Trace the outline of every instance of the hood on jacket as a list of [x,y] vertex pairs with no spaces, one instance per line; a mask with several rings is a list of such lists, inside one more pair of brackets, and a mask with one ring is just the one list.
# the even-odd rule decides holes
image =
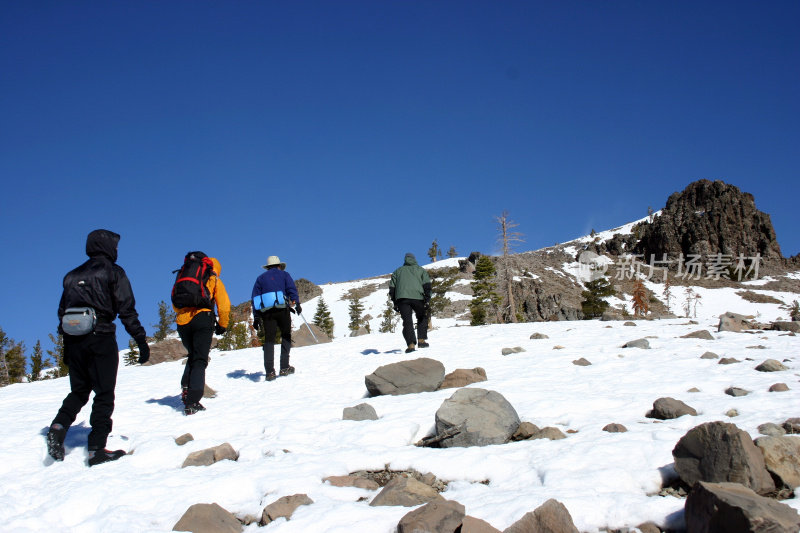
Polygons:
[[406,253],[405,256],[404,260],[404,264],[405,266],[416,265],[418,264],[416,259],[413,253]]
[[86,246],[86,253],[89,257],[104,256],[111,260],[112,262],[116,262],[117,258],[118,243],[120,239],[120,235],[108,230],[102,229],[92,231],[87,237]]
[[210,259],[212,263],[213,267],[213,271],[215,272],[217,276],[220,276],[221,272],[221,266],[219,262],[216,258],[211,257]]

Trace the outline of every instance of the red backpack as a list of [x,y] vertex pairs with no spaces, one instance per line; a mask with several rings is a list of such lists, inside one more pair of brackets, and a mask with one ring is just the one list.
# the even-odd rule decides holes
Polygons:
[[187,253],[182,267],[174,271],[177,275],[171,294],[172,303],[177,308],[204,308],[213,309],[213,303],[207,287],[207,282],[213,273],[213,262],[202,252],[197,251]]

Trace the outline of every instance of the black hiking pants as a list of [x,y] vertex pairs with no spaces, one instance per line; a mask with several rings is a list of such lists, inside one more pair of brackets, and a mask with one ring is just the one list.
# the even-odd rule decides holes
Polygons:
[[[424,300],[408,299],[403,298],[396,301],[402,320],[403,324],[402,334],[407,344],[417,344],[417,337],[420,339],[427,339],[427,331],[428,325],[427,314],[425,309]],[[416,337],[412,314],[416,316],[416,320],[417,324],[416,329]]]
[[289,365],[289,360],[291,345],[291,321],[290,312],[288,308],[282,309],[271,309],[264,312],[260,312],[260,316],[265,337],[265,341],[263,345],[264,363],[266,375],[274,370],[274,350],[276,333],[280,329],[281,337],[280,364],[280,369],[286,369]]
[[69,378],[71,391],[64,400],[52,424],[59,424],[68,429],[74,422],[81,409],[88,401],[91,391],[95,394],[90,417],[91,431],[88,436],[88,449],[104,449],[113,423],[111,417],[114,409],[115,391],[119,357],[115,335],[98,334],[94,333],[79,337],[64,335],[64,358],[69,367]]
[[214,314],[209,311],[199,312],[187,325],[178,325],[177,329],[182,342],[188,353],[188,359],[181,380],[181,386],[188,389],[186,399],[187,404],[198,403],[203,395],[205,383],[205,374],[208,363],[208,358],[213,335],[215,320]]

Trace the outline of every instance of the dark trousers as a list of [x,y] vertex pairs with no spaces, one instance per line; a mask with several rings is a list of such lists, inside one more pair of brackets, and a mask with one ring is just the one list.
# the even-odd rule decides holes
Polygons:
[[417,344],[417,337],[415,337],[415,332],[412,314],[416,316],[417,325],[416,332],[419,339],[427,339],[427,333],[428,321],[423,300],[409,299],[398,299],[396,302],[402,319],[403,325],[402,333],[407,344]]
[[188,389],[186,399],[187,404],[198,403],[203,395],[205,383],[205,373],[208,363],[208,358],[214,330],[215,318],[210,311],[198,313],[187,325],[178,325],[177,329],[182,342],[188,353],[188,357],[181,381],[181,386]]
[[280,330],[281,334],[280,369],[286,369],[289,365],[289,360],[291,345],[291,320],[288,308],[282,309],[272,309],[265,312],[260,312],[265,339],[263,346],[264,362],[265,372],[268,374],[274,370],[274,342],[277,331]]
[[88,449],[105,449],[108,435],[111,431],[113,423],[111,417],[114,409],[115,389],[119,359],[117,343],[114,335],[104,335],[90,334],[79,337],[64,336],[64,357],[69,367],[69,378],[71,391],[64,400],[52,424],[59,424],[68,429],[75,420],[82,407],[88,402],[90,391],[95,394],[90,417],[91,431],[88,436]]

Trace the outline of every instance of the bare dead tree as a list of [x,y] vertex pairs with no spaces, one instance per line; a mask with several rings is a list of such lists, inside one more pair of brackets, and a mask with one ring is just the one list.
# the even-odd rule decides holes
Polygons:
[[502,271],[505,279],[505,289],[509,312],[510,321],[516,324],[517,320],[517,311],[513,293],[513,278],[511,266],[511,251],[516,243],[524,242],[523,234],[512,230],[519,225],[508,218],[508,212],[503,210],[503,213],[496,219],[500,227],[500,232],[498,242],[502,245],[503,255],[502,263],[503,267]]

